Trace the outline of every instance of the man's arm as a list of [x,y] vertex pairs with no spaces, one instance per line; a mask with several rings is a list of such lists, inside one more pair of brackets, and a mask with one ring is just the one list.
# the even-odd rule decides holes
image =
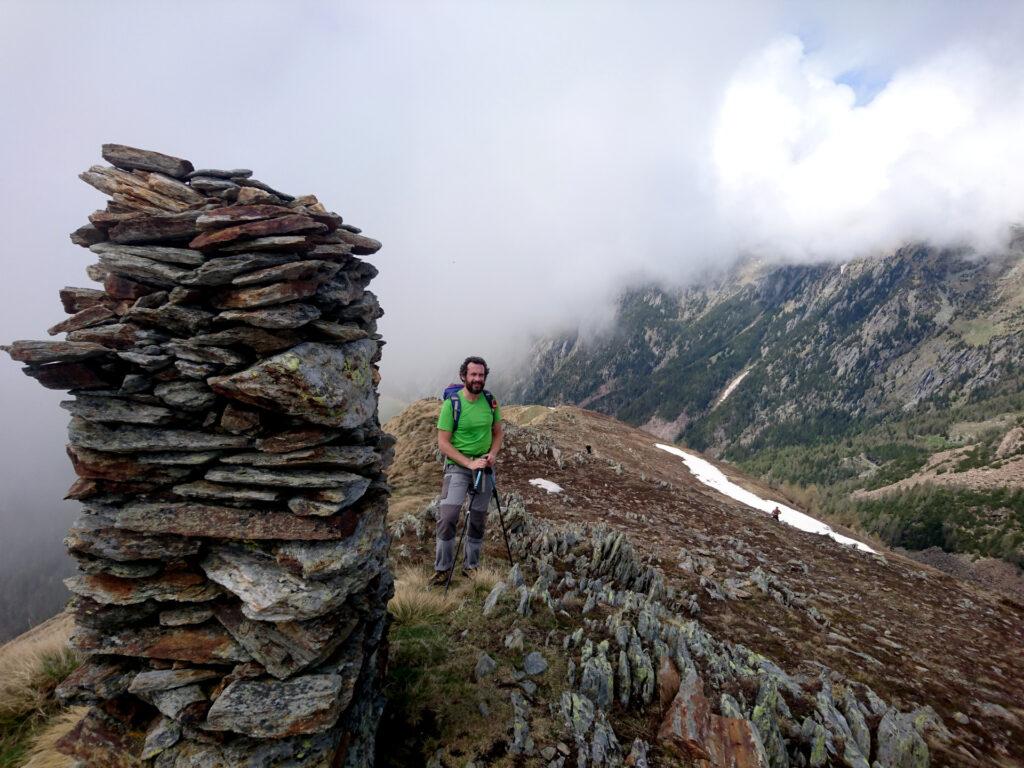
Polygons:
[[458,465],[466,468],[472,470],[482,469],[487,467],[486,456],[479,459],[472,460],[465,456],[454,447],[451,442],[452,431],[446,430],[438,429],[438,447],[442,454],[453,461]]
[[488,467],[493,467],[496,462],[497,456],[502,446],[504,434],[502,420],[494,421],[492,428],[492,443],[490,451],[483,457],[486,461]]

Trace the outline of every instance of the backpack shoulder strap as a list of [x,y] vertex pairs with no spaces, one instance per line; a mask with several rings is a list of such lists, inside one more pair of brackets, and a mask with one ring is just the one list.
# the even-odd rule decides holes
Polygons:
[[453,417],[453,427],[452,431],[453,433],[457,430],[461,413],[461,399],[457,390],[448,397],[451,404]]
[[483,390],[483,393],[491,409],[493,419],[493,412],[496,407],[496,400],[491,392],[487,390]]

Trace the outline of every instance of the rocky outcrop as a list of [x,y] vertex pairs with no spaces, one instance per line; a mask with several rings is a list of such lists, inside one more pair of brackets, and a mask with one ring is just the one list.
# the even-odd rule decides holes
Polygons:
[[77,624],[73,642],[87,660],[59,689],[65,701],[91,704],[91,710],[59,746],[84,765],[173,767],[207,765],[365,766],[372,761],[374,735],[382,704],[379,685],[386,658],[387,602],[393,589],[386,565],[387,468],[393,447],[377,420],[377,368],[382,342],[375,329],[381,308],[367,287],[377,270],[359,258],[381,247],[311,196],[292,197],[254,179],[249,170],[197,170],[186,160],[119,145],[104,145],[103,156],[113,166],[95,166],[80,177],[112,199],[71,237],[96,259],[86,271],[103,289],[65,288],[60,294],[69,317],[49,330],[65,340],[14,342],[4,349],[45,387],[71,390],[68,454],[79,477],[67,495],[83,502],[83,512],[65,541],[81,572],[66,583],[73,593]]
[[[561,721],[561,741],[547,746],[531,733],[531,709],[519,693],[513,693],[509,753],[540,757],[547,768],[644,765],[651,749],[669,762],[711,768],[779,768],[832,765],[928,768],[931,756],[923,734],[945,728],[930,707],[904,714],[878,697],[873,690],[815,662],[790,674],[770,659],[739,644],[714,637],[698,619],[691,595],[667,585],[661,570],[641,556],[626,535],[603,526],[556,524],[528,518],[511,540],[521,562],[489,593],[484,613],[544,611],[579,627],[562,635],[561,646],[568,665],[565,686],[550,705]],[[614,723],[629,715],[636,719],[661,721],[651,741],[620,742]],[[524,659],[525,672],[540,670],[536,651]],[[523,580],[524,569],[535,580],[531,588]]]

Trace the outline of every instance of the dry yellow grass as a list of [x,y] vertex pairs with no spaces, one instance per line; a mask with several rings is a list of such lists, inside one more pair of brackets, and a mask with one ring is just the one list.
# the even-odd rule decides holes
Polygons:
[[473,579],[466,579],[457,574],[453,576],[449,591],[446,595],[443,587],[433,587],[428,583],[433,572],[420,567],[405,567],[396,572],[395,594],[389,604],[389,609],[397,622],[407,624],[428,621],[450,613],[460,606],[468,595],[489,592],[501,577],[501,573],[494,568],[484,567],[477,570]]
[[86,711],[84,706],[63,711],[48,723],[46,727],[33,738],[28,754],[28,759],[21,768],[71,768],[75,763],[74,759],[60,753],[56,749],[56,743],[73,728]]
[[67,614],[61,614],[0,647],[0,718],[15,717],[44,707],[48,690],[40,684],[48,667],[64,666],[73,653],[67,645],[72,626],[72,617]]

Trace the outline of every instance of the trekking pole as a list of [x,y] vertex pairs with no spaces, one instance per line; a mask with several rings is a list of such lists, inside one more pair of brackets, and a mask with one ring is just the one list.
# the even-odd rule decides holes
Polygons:
[[468,495],[468,504],[466,508],[466,516],[463,528],[458,540],[453,562],[448,574],[445,587],[445,596],[448,593],[453,574],[456,566],[463,539],[466,534],[470,520],[472,502],[477,492],[480,480],[480,470],[478,470],[474,478],[474,483]]
[[505,541],[510,564],[514,565],[515,563],[512,554],[507,530],[503,516],[503,514],[500,503],[500,499],[497,491],[496,482],[492,482],[492,493],[499,513],[499,517]]

